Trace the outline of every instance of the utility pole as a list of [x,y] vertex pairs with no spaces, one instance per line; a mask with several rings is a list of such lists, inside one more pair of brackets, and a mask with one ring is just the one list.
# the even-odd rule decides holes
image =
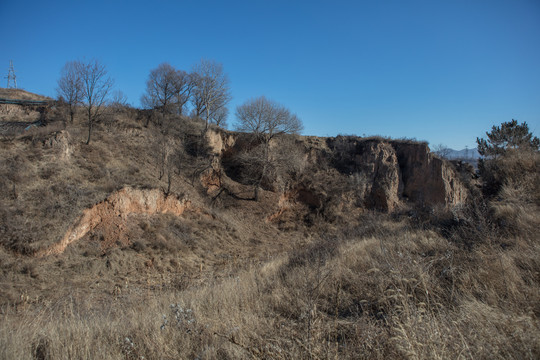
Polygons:
[[10,60],[10,65],[9,69],[8,74],[5,78],[7,78],[7,88],[13,88],[17,89],[17,86],[16,77],[12,60]]

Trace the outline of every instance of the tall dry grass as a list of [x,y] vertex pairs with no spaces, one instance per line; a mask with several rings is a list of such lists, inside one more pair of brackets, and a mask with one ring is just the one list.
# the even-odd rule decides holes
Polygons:
[[213,274],[207,274],[206,281],[179,291],[136,288],[124,290],[108,299],[94,299],[90,296],[60,299],[46,306],[23,309],[16,314],[5,308],[0,326],[1,358],[36,358],[38,353],[55,358],[129,358],[138,359],[189,358],[212,359],[235,358],[311,359],[332,358],[392,358],[437,359],[455,358],[488,359],[498,358],[535,359],[540,355],[538,272],[540,268],[537,249],[530,239],[505,249],[498,244],[481,244],[471,250],[433,231],[415,229],[406,222],[386,219],[367,231],[362,224],[347,230],[347,234],[340,237],[324,237],[303,249],[249,268],[233,276],[219,279]]

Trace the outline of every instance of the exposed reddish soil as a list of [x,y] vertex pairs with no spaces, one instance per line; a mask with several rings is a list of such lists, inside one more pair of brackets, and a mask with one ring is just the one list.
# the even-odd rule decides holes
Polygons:
[[103,201],[84,211],[80,218],[70,228],[59,242],[46,249],[39,251],[34,255],[40,257],[62,253],[69,244],[80,239],[89,232],[95,229],[100,230],[103,235],[102,251],[117,244],[128,245],[129,241],[126,235],[126,220],[130,215],[141,214],[149,215],[170,213],[179,216],[191,205],[191,201],[172,195],[166,196],[161,190],[155,189],[142,190],[142,189],[125,188],[114,193]]

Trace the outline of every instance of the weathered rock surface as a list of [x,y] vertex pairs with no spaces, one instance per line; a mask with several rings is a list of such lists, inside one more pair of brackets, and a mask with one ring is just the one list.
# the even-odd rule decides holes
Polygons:
[[428,144],[407,144],[395,142],[393,146],[395,147],[404,186],[402,196],[416,203],[429,206],[440,205],[454,206],[464,202],[467,197],[467,192],[452,164],[433,155],[429,150]]
[[334,165],[341,172],[346,174],[360,176],[367,180],[365,202],[366,207],[389,211],[395,209],[400,203],[407,202],[425,206],[441,205],[446,206],[454,206],[465,202],[468,193],[451,163],[437,157],[431,153],[427,144],[423,143],[407,141],[376,139],[365,139],[354,137],[340,137],[328,140],[335,157]]
[[205,136],[209,147],[211,150],[212,154],[217,155],[221,155],[225,151],[235,145],[236,139],[234,135],[230,133],[222,131],[217,131],[211,130],[206,132]]
[[[441,159],[431,153],[427,144],[418,142],[347,136],[340,136],[335,138],[297,137],[296,142],[304,149],[306,161],[310,166],[311,173],[306,175],[311,181],[304,180],[293,186],[282,195],[279,206],[287,206],[296,201],[313,208],[321,209],[333,194],[335,203],[335,193],[339,192],[341,205],[353,206],[390,212],[398,208],[401,204],[410,203],[422,206],[453,206],[466,202],[467,190],[451,163]],[[243,141],[232,133],[211,131],[207,137],[213,153],[217,156],[234,156],[233,152],[241,151]],[[269,185],[268,190],[275,189]]]

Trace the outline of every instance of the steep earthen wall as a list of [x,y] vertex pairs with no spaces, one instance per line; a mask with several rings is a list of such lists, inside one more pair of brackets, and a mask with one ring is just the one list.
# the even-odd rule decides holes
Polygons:
[[[400,203],[407,202],[425,206],[441,205],[446,206],[454,206],[466,201],[467,195],[466,187],[461,182],[458,175],[451,164],[431,154],[428,146],[424,143],[378,139],[364,139],[352,136],[328,138],[327,142],[329,151],[320,149],[329,155],[329,162],[342,174],[348,176],[359,175],[366,182],[361,190],[364,197],[363,203],[366,207],[386,211],[391,211],[398,207]],[[310,148],[309,153],[315,150]]]
[[450,163],[434,156],[429,150],[428,144],[410,144],[394,142],[393,146],[396,150],[398,160],[404,185],[402,195],[410,201],[423,205],[427,205],[431,206],[439,204],[452,206],[465,202],[467,195],[467,191]]
[[[357,193],[365,207],[385,211],[392,211],[404,202],[428,206],[438,205],[453,206],[464,202],[467,197],[467,191],[451,164],[431,154],[428,145],[424,143],[373,138],[368,139],[352,136],[341,136],[334,138],[300,137],[297,141],[304,146],[307,161],[316,169],[325,163],[337,170],[343,177],[335,176],[334,182],[344,182],[346,178],[357,175],[362,178],[362,184]],[[232,153],[241,151],[244,140],[236,133],[211,130],[207,134],[207,140],[213,154],[219,157],[235,157]],[[299,191],[303,187],[299,185],[291,194]],[[229,174],[234,174],[234,170],[229,170]]]

